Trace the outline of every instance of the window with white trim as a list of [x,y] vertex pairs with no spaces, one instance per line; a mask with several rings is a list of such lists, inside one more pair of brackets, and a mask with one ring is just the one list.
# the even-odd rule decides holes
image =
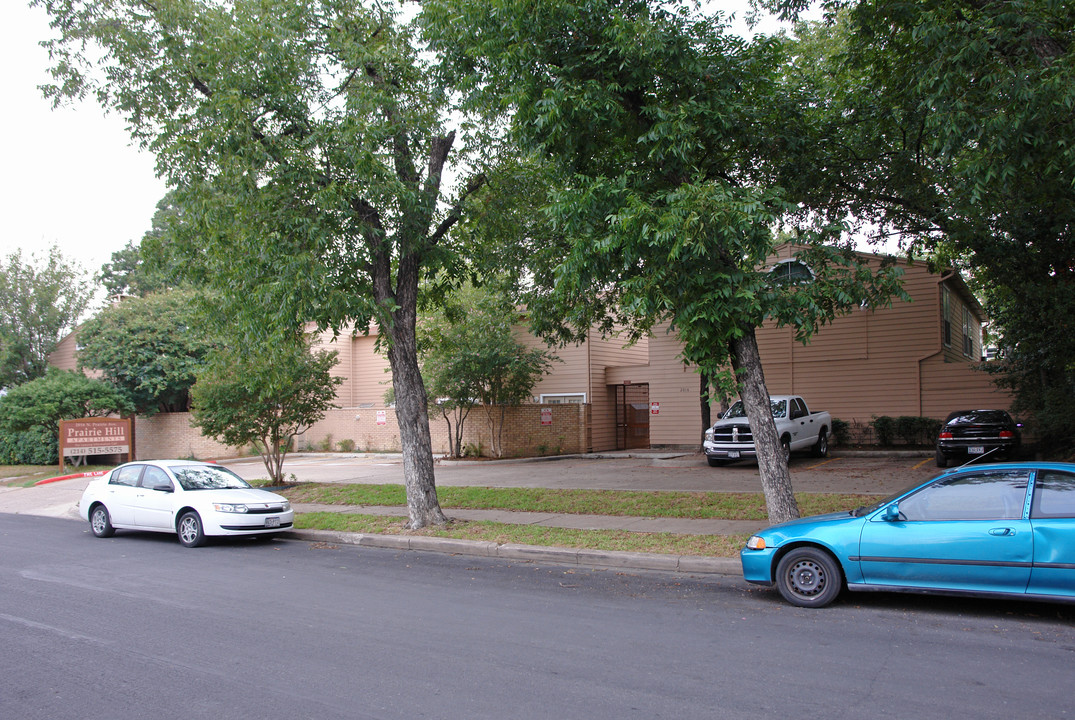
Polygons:
[[946,347],[950,347],[952,343],[952,339],[950,291],[946,287],[942,287],[942,296],[941,300],[942,310],[943,336],[943,343]]
[[974,357],[974,339],[975,325],[969,308],[963,306],[963,354],[968,358]]
[[539,396],[539,404],[585,404],[586,400],[586,393],[562,393],[560,394],[543,394]]

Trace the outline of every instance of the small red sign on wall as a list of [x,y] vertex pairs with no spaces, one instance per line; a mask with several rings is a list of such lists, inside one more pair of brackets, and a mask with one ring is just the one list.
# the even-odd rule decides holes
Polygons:
[[377,410],[376,413],[376,425],[386,425],[386,410]]
[[552,408],[541,408],[541,425],[552,425]]
[[659,402],[650,402],[650,411],[651,415],[659,415]]

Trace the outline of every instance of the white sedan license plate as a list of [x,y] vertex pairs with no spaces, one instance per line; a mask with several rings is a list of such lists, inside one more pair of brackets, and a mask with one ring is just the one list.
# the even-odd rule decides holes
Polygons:
[[968,454],[984,454],[985,451],[984,446],[968,446]]
[[280,517],[269,517],[271,518],[266,518],[265,523],[265,527],[280,527]]
[[738,451],[729,451],[727,456],[731,459],[738,459],[740,456],[740,452]]

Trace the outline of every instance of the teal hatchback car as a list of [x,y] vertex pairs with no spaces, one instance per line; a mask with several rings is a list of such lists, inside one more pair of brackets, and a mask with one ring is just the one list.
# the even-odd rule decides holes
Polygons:
[[804,518],[773,526],[751,537],[740,555],[746,581],[776,587],[787,601],[800,607],[825,607],[843,590],[916,592],[1075,602],[1075,463],[1024,463],[984,465],[955,469],[868,506],[845,512]]

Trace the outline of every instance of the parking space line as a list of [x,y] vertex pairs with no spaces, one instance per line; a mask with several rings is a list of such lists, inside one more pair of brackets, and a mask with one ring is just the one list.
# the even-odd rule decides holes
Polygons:
[[807,469],[814,469],[835,461],[840,459],[842,459],[838,457],[834,457],[818,463],[814,465],[808,467]]
[[918,463],[919,464],[914,465],[912,469],[915,470],[931,461],[931,459],[927,458]]

